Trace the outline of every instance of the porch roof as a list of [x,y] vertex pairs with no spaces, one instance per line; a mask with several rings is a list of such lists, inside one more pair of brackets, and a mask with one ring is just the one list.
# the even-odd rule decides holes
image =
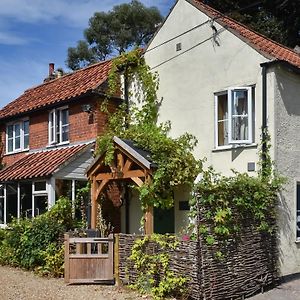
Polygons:
[[48,177],[52,175],[66,165],[72,161],[87,149],[92,145],[82,144],[80,145],[72,146],[61,148],[57,148],[52,150],[48,150],[30,153],[27,154],[22,158],[11,165],[7,167],[0,171],[0,181],[4,182],[9,181],[19,180],[30,179],[41,177]]

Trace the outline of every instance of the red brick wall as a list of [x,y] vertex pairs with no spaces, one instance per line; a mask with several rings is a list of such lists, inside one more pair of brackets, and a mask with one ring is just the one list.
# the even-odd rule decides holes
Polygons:
[[[107,115],[100,111],[100,99],[95,97],[93,98],[89,98],[83,99],[74,103],[69,103],[69,139],[70,143],[90,140],[95,138],[104,131],[107,120]],[[44,148],[48,146],[48,122],[49,108],[44,111],[37,112],[30,115],[30,138],[29,145],[30,150],[39,149]],[[23,153],[6,155],[4,154],[3,161],[6,165],[10,165],[10,164],[24,156],[27,152],[21,152]],[[92,112],[88,113],[82,111],[82,104],[92,104]],[[3,145],[5,145],[5,125],[1,129],[0,127]],[[108,106],[110,111],[116,107],[116,103],[112,103]],[[5,153],[5,146],[3,152]]]

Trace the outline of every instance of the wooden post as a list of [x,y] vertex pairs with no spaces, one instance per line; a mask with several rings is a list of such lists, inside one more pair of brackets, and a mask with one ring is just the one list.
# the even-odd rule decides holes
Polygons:
[[65,283],[69,283],[70,281],[69,264],[69,236],[68,234],[64,234],[64,248],[65,246],[64,253],[64,281]]
[[114,272],[115,284],[116,286],[120,286],[121,284],[121,282],[119,274],[119,234],[115,234],[114,237]]
[[95,178],[93,178],[91,192],[91,203],[92,201],[91,210],[91,227],[92,229],[96,229],[97,223],[97,182]]
[[144,226],[145,234],[153,234],[154,229],[153,222],[153,207],[148,207],[144,217],[145,217],[145,222]]

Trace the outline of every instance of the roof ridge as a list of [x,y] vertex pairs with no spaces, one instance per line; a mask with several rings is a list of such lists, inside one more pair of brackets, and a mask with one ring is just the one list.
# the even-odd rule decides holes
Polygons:
[[104,61],[100,61],[92,64],[88,66],[81,69],[79,69],[67,74],[64,74],[63,76],[56,78],[50,80],[39,84],[35,86],[29,88],[24,91],[24,94],[35,89],[39,87],[48,85],[60,80],[69,76],[75,75],[80,72],[82,72],[97,66],[102,64],[107,63],[113,60],[115,58],[112,58]]
[[[228,16],[223,13],[204,3],[203,4],[203,0],[187,0],[189,3],[194,4],[199,8],[203,7],[205,13],[215,21],[218,22],[219,19],[220,21],[221,25],[226,28],[226,26],[235,31],[244,38],[248,40],[249,40],[250,43],[255,44],[250,39],[246,37],[236,29],[232,28],[229,24],[226,24],[226,20],[234,23],[248,31],[253,33],[274,44],[281,48],[282,48],[290,52],[291,54],[296,55],[300,58],[300,54],[293,50],[293,49],[286,46],[268,37],[261,33],[260,33],[246,25]],[[278,59],[277,57],[272,54],[272,52],[266,52],[265,50],[259,49],[263,52],[265,52],[273,57]],[[213,14],[213,16],[210,15]]]

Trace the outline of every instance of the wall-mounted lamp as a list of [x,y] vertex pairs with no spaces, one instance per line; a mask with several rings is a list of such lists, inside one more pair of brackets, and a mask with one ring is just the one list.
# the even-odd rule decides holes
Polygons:
[[84,112],[91,113],[92,112],[92,108],[91,104],[84,104],[80,107],[82,107],[82,111]]

